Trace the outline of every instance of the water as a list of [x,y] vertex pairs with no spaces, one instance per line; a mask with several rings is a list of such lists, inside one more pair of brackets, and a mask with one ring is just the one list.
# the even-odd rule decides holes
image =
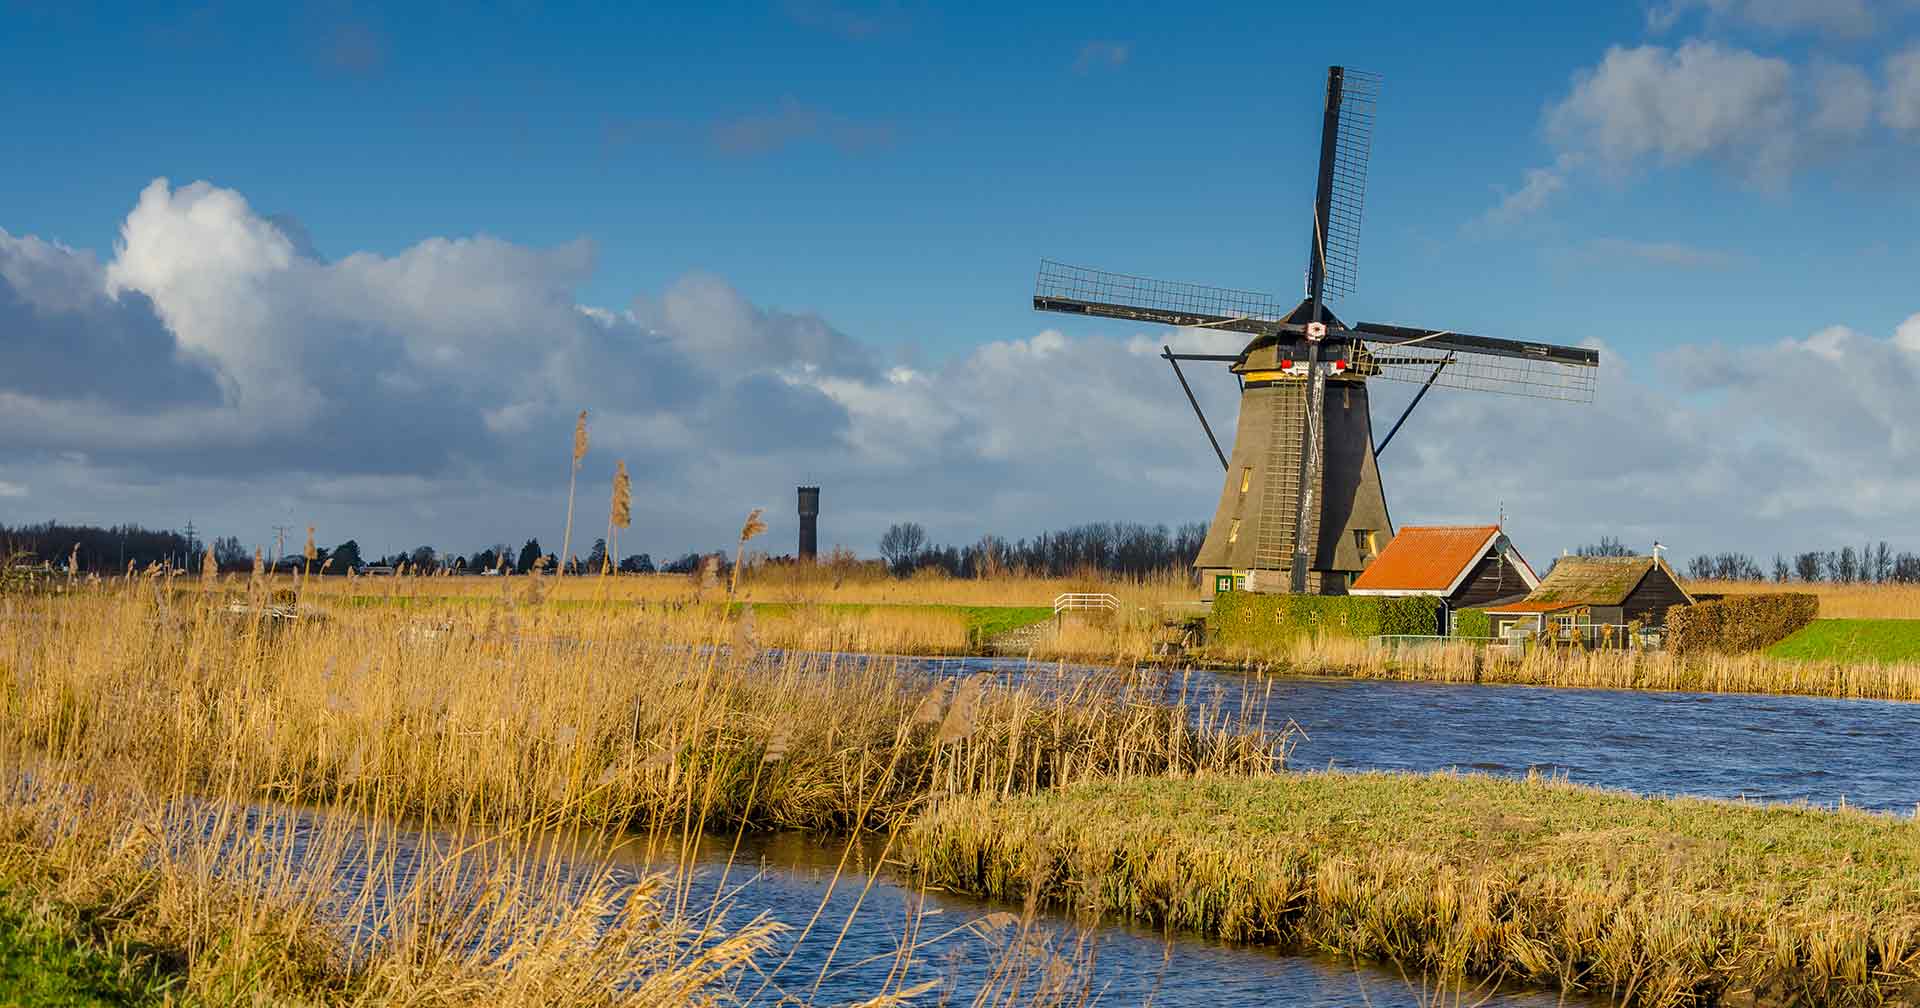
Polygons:
[[[1292,766],[1421,771],[1455,768],[1517,777],[1535,768],[1581,782],[1650,793],[1836,804],[1907,813],[1920,803],[1920,774],[1905,757],[1920,740],[1920,704],[1810,698],[1307,679],[1252,680],[1238,675],[1194,671],[1154,674],[1168,695],[1215,695],[1230,709],[1249,700],[1272,729],[1294,722],[1303,730]],[[944,893],[919,893],[862,849],[829,898],[826,892],[842,847],[801,836],[748,837],[726,886],[738,890],[736,922],[764,910],[798,931],[826,898],[820,923],[755,1003],[845,1003],[871,996],[887,976],[905,934],[918,922],[915,979],[939,978],[952,985],[952,1003],[967,1003],[991,968],[990,943],[965,925],[1006,908]],[[1111,924],[1094,928],[1082,962],[1102,1004],[1221,1008],[1275,1004],[1409,1006],[1434,1002],[1398,974],[1381,969]],[[944,677],[987,672],[1046,690],[1096,670],[1010,659],[903,659],[910,666]],[[727,858],[727,842],[710,840],[700,849],[694,873],[693,905],[707,905]],[[1601,1003],[1535,991],[1501,990],[1484,1002],[1470,994],[1462,1002],[1511,1007]],[[1070,955],[1082,930],[1059,916],[1045,916],[1041,927]],[[630,847],[619,855],[624,878],[662,867]],[[764,966],[770,970],[799,938],[791,932]],[[826,958],[851,914],[853,922],[829,969]],[[743,985],[743,995],[760,987],[756,976]]]
[[[1167,695],[1216,693],[1230,710],[1251,693],[1269,728],[1278,730],[1291,719],[1304,733],[1289,763],[1296,769],[1344,768],[1426,772],[1450,769],[1523,777],[1529,769],[1562,774],[1576,782],[1639,792],[1834,805],[1910,814],[1920,802],[1920,767],[1910,756],[1920,744],[1920,704],[1828,698],[1297,678],[1262,681],[1231,673],[1184,671],[1163,674]],[[914,664],[939,675],[987,671],[1041,685],[1093,671],[1069,666],[1027,666],[1023,659],[922,659]]]

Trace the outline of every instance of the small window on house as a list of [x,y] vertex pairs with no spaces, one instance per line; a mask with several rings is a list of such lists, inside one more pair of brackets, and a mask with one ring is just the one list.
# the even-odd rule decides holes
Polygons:
[[1228,542],[1231,543],[1237,542],[1238,534],[1240,528],[1241,520],[1237,518],[1231,522]]
[[1363,529],[1354,529],[1353,533],[1356,548],[1364,555],[1371,555],[1375,553],[1375,534],[1373,530]]
[[1252,467],[1243,467],[1239,492],[1243,495],[1247,493],[1250,487]]
[[1219,574],[1215,576],[1214,586],[1216,594],[1221,593],[1227,593],[1234,590],[1234,577],[1230,574]]

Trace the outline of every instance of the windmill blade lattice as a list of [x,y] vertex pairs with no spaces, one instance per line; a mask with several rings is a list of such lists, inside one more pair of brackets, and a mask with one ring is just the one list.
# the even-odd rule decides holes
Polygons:
[[1361,366],[1379,369],[1371,377],[1411,383],[1532,398],[1584,403],[1594,402],[1597,366],[1475,353],[1461,350],[1369,343],[1369,356]]
[[1324,259],[1324,294],[1331,296],[1349,296],[1356,286],[1361,228],[1374,119],[1382,78],[1372,73],[1345,68],[1338,119]]

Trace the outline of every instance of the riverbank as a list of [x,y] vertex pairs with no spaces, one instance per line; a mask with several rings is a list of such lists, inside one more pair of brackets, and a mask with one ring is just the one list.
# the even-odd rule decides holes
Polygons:
[[151,951],[103,941],[70,909],[35,903],[0,884],[0,1005],[58,1006],[62,1008],[141,1008],[165,1004],[168,990],[179,982],[179,975],[162,967]]
[[1444,775],[1290,773],[1254,779],[1199,778],[1077,786],[1037,797],[948,800],[918,822],[904,839],[906,861],[932,885],[1008,901],[1026,900],[1216,936],[1391,961],[1409,968],[1520,980],[1658,1006],[1698,1003],[1909,1003],[1920,994],[1920,830],[1910,818],[1691,799],[1653,799],[1550,781]]

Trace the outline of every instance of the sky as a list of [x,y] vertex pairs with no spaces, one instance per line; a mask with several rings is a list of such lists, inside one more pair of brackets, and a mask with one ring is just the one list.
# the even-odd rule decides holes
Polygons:
[[[1488,522],[1503,514],[1522,551],[1539,558],[1610,535],[1688,555],[1736,549],[1762,556],[1882,538],[1920,550],[1920,170],[1920,4],[1912,0],[1682,0],[1512,8],[1398,3],[1319,5],[931,5],[804,0],[637,9],[511,4],[480,14],[444,6],[0,4],[0,521],[138,522],[268,542],[274,524],[314,525],[323,545],[353,536],[371,554],[428,544],[453,554],[562,532],[574,415],[590,409],[593,445],[581,469],[581,523],[600,528],[616,459],[636,473],[635,521],[620,550],[666,556],[729,545],[749,507],[769,509],[769,550],[791,550],[795,484],[823,485],[822,541],[870,554],[888,523],[916,519],[940,542],[1022,536],[1083,521],[1205,521],[1219,494],[1218,468],[1157,348],[1236,350],[1229,335],[1033,313],[1029,302],[1040,258],[1293,296],[1305,262],[1324,67],[1335,62],[1383,74],[1355,292],[1333,306],[1343,317],[1600,347],[1604,364],[1595,403],[1583,407],[1436,390],[1381,459],[1396,523]],[[1195,385],[1216,428],[1232,429],[1232,380],[1201,371]],[[1375,425],[1391,423],[1406,391],[1379,389]]]

